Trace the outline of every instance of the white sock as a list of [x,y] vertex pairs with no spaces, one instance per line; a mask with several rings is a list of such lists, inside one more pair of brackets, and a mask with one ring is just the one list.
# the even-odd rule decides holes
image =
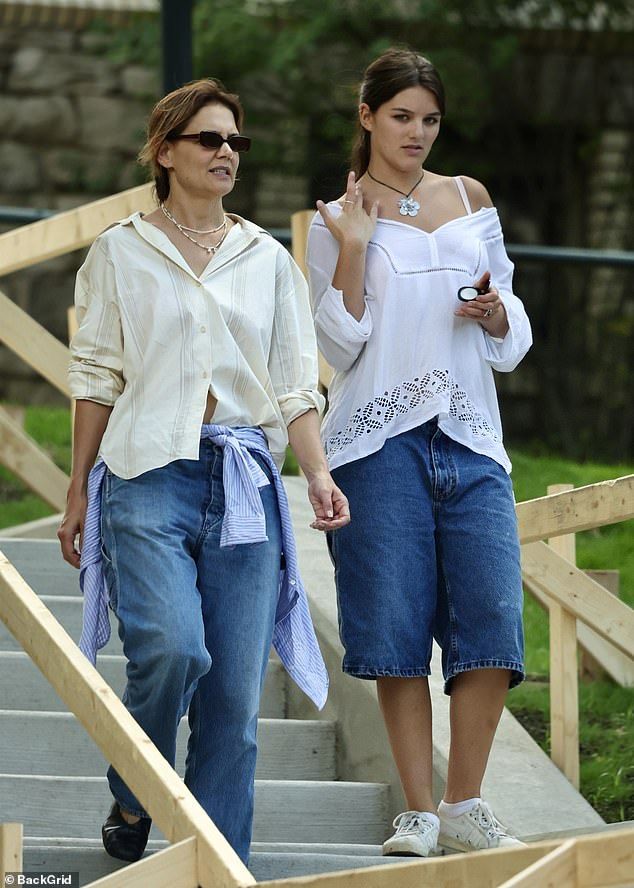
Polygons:
[[433,823],[433,825],[439,828],[440,822],[438,815],[434,812],[423,811],[419,813],[423,814],[426,820]]
[[481,801],[481,797],[475,797],[455,803],[446,803],[444,800],[440,802],[438,809],[438,813],[442,816],[450,818],[458,817],[470,811],[478,805]]

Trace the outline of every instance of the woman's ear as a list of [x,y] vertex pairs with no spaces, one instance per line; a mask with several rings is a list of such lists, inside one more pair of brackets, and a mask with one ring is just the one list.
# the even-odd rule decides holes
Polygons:
[[373,115],[367,103],[361,103],[358,110],[360,125],[366,130],[370,132],[372,131],[373,119]]
[[172,168],[173,165],[171,156],[172,146],[168,141],[163,141],[161,146],[157,155],[157,162],[163,167],[168,170]]

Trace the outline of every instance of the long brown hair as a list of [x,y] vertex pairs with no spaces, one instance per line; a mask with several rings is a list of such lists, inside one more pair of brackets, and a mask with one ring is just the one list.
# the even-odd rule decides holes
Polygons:
[[238,131],[242,128],[244,113],[238,96],[228,92],[220,81],[210,78],[193,81],[173,91],[161,99],[154,107],[148,119],[146,141],[138,156],[139,163],[148,168],[154,178],[156,193],[159,201],[165,201],[170,193],[169,173],[158,161],[158,155],[164,141],[183,132],[191,118],[203,107],[209,104],[217,103],[225,106],[232,112]]
[[[401,91],[419,85],[432,92],[436,98],[441,114],[445,115],[445,96],[444,87],[438,73],[432,63],[425,57],[409,49],[390,48],[368,66],[365,72],[359,94],[359,101],[368,105],[371,112],[375,113],[381,105],[388,101]],[[351,154],[351,168],[358,179],[365,173],[369,166],[371,151],[371,133],[357,121],[357,135]]]

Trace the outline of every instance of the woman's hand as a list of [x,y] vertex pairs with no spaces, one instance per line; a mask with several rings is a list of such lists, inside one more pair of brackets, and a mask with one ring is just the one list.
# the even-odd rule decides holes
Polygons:
[[378,200],[373,203],[368,211],[364,208],[362,192],[360,186],[356,184],[354,172],[349,172],[345,197],[341,214],[337,218],[332,215],[323,201],[319,200],[316,205],[326,226],[341,247],[345,245],[365,249],[374,231],[378,214],[379,206]]
[[350,513],[347,499],[335,484],[330,474],[325,472],[313,476],[309,482],[308,489],[308,496],[316,517],[310,526],[316,530],[325,531],[335,530],[346,525],[350,522]]
[[[81,537],[82,539],[87,506],[87,495],[85,491],[76,491],[71,488],[68,493],[66,509],[57,533],[59,539],[64,560],[78,569],[80,565]],[[75,544],[75,539],[79,534],[79,548]]]
[[453,313],[459,317],[463,317],[477,321],[492,337],[503,338],[508,331],[509,327],[505,308],[497,289],[490,285],[490,272],[486,271],[473,286],[479,289],[484,289],[488,291],[463,305]]

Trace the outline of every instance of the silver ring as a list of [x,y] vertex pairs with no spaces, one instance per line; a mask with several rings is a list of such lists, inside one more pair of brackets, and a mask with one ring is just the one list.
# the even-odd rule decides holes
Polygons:
[[349,203],[354,204],[355,202],[355,201],[347,199],[344,199],[343,203]]
[[494,311],[491,307],[484,312],[484,317],[486,318],[491,317],[494,312]]

